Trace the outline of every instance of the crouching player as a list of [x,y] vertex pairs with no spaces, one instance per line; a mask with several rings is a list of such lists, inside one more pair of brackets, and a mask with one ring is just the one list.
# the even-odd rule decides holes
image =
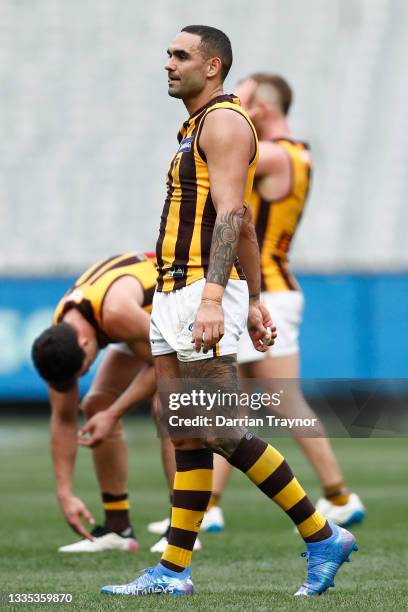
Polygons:
[[[84,540],[59,548],[59,552],[96,552],[106,550],[136,551],[138,546],[129,518],[129,503],[126,491],[128,468],[127,447],[120,418],[130,407],[155,393],[156,386],[149,341],[150,314],[157,273],[154,259],[146,254],[127,253],[104,260],[85,272],[60,301],[55,312],[52,326],[45,330],[34,342],[32,352],[34,363],[38,371],[48,384],[52,410],[51,423],[52,458],[56,480],[57,497],[66,521]],[[92,448],[95,468],[101,490],[105,517],[103,526],[97,526],[90,532],[82,525],[81,518],[93,524],[94,520],[84,503],[73,494],[72,481],[78,442],[78,414],[79,398],[78,379],[87,372],[103,347],[108,347],[90,389],[81,406],[87,418],[93,444],[102,442]]]

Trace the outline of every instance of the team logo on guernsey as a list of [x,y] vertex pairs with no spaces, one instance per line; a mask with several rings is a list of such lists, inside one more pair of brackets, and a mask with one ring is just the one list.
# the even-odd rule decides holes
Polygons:
[[166,270],[166,274],[168,278],[181,279],[187,276],[187,266],[185,265],[180,265],[178,266],[174,266]]
[[191,151],[192,143],[194,139],[194,136],[190,136],[182,140],[179,147],[178,152],[178,153],[189,152]]

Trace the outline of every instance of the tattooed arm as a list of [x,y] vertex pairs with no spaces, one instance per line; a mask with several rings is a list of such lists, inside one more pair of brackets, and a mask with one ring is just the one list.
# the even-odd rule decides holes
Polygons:
[[212,239],[206,285],[203,291],[201,304],[197,314],[193,334],[193,341],[198,352],[202,349],[205,353],[219,341],[224,332],[224,319],[221,305],[224,289],[228,281],[233,263],[237,252],[244,211],[244,197],[249,163],[255,152],[254,136],[249,125],[242,115],[227,109],[217,109],[207,114],[200,138],[200,147],[204,151],[208,166],[211,196],[217,213]]

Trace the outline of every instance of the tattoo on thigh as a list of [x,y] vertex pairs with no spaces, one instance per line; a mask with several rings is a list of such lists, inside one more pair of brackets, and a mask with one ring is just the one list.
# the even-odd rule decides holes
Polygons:
[[236,359],[236,355],[226,355],[228,356],[217,357],[189,362],[180,362],[180,366],[181,374],[184,379],[215,379],[221,384],[230,387],[234,384],[234,390],[238,390],[238,372]]
[[[180,364],[182,377],[186,382],[191,379],[194,387],[194,380],[206,380],[205,391],[214,392],[220,392],[220,396],[234,397],[239,391],[237,366],[235,354],[221,357],[195,361]],[[229,427],[227,431],[231,434],[230,437],[220,436],[220,429],[215,427],[207,429],[207,438],[205,441],[206,446],[213,449],[217,453],[228,459],[234,451],[247,430],[243,427],[237,425],[236,427]],[[239,416],[238,404],[234,400],[221,405],[216,403],[212,409],[212,415],[220,414],[228,418],[235,418]],[[224,428],[223,432],[227,432]]]

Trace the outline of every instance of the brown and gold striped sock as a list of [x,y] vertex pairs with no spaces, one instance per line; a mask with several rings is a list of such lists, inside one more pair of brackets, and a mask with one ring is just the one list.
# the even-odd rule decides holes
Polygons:
[[316,542],[330,537],[332,531],[326,520],[317,512],[301,487],[283,456],[273,447],[248,432],[241,441],[229,460],[231,464],[242,471],[270,498],[282,508],[295,524],[302,538],[307,542]]
[[324,486],[324,495],[327,500],[333,504],[340,506],[344,505],[348,503],[350,497],[350,493],[349,489],[344,481],[331,485]]
[[129,509],[130,507],[127,492],[119,495],[114,495],[103,491],[102,496],[103,505],[105,513],[105,521],[104,526],[108,529],[119,534],[130,526]]
[[161,559],[161,564],[173,571],[181,572],[190,565],[194,544],[206,509],[211,495],[213,470],[213,452],[209,449],[197,449],[185,451],[176,450],[176,471],[173,492],[173,504],[171,516],[171,523],[168,540],[168,544]]

